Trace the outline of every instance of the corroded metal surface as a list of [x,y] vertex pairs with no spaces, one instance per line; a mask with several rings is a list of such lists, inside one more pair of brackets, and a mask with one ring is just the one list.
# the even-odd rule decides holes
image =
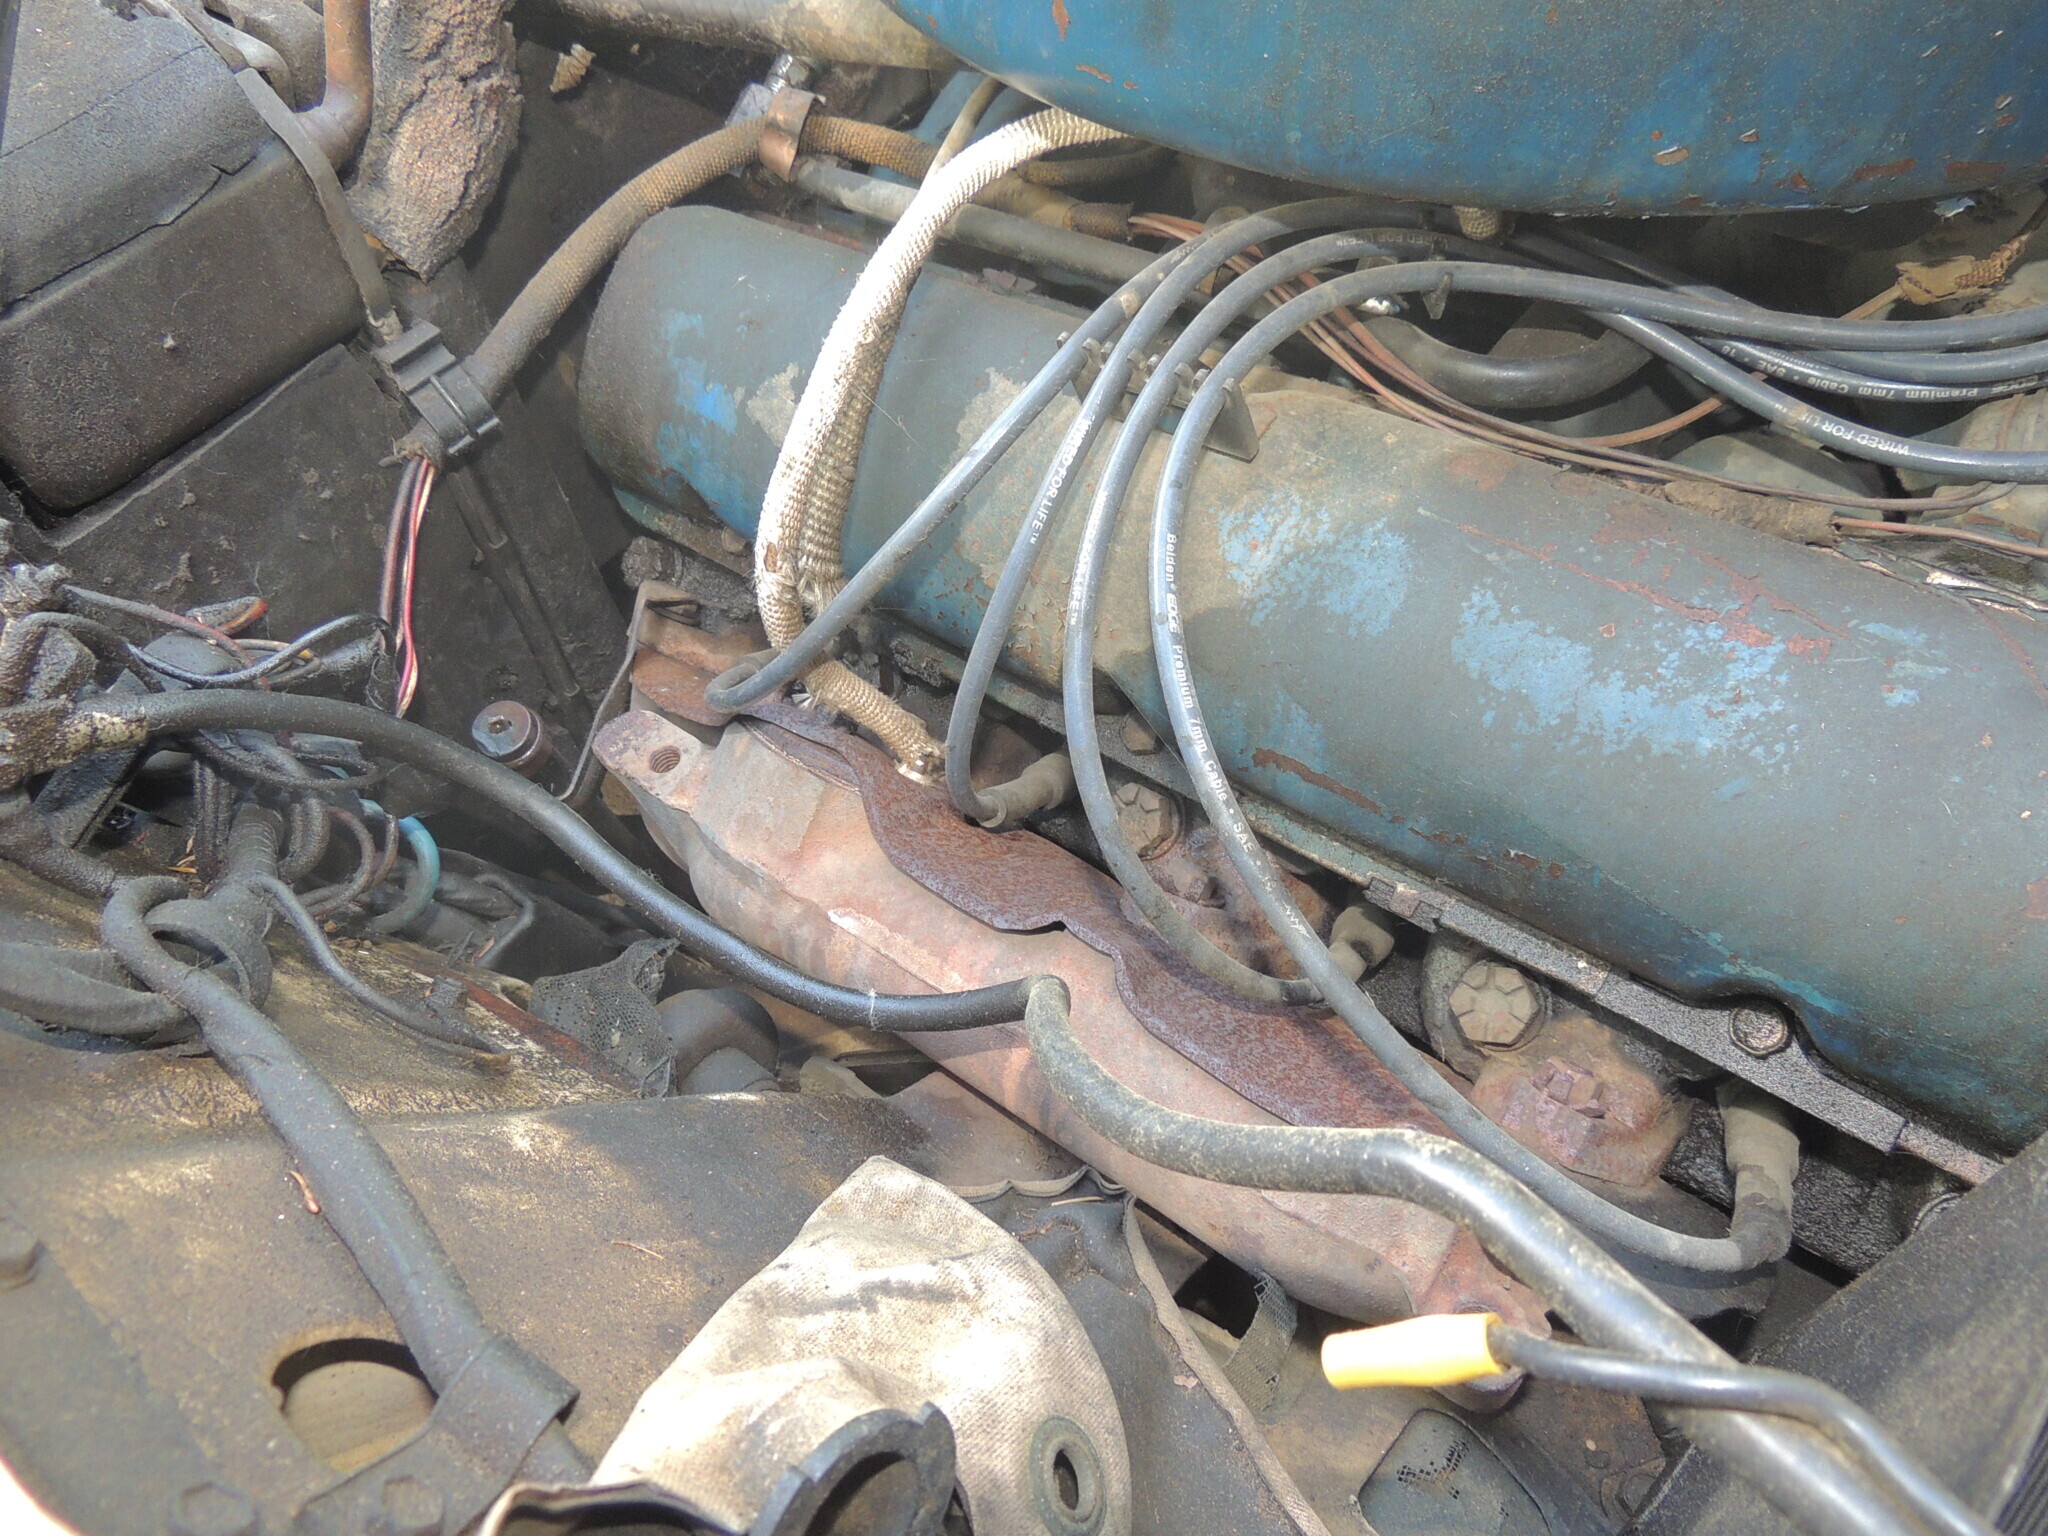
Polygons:
[[[1179,547],[1180,597],[1194,671],[1225,768],[1248,790],[1479,905],[1564,940],[1612,969],[1693,1002],[1767,995],[1800,1015],[1802,1041],[1840,1070],[2000,1148],[2048,1127],[2048,1053],[2041,1050],[2037,1001],[2048,968],[2047,629],[2041,622],[1643,497],[1599,476],[1555,469],[1325,396],[1287,389],[1255,397],[1264,425],[1257,463],[1203,456]],[[742,534],[751,528],[794,394],[853,275],[837,248],[700,208],[651,220],[618,262],[585,360],[586,422],[592,452],[625,490],[676,505],[692,485]],[[908,303],[846,520],[847,565],[864,561],[1053,352],[1068,315],[928,273]],[[884,593],[879,607],[964,650],[1074,402],[1058,398]],[[1163,435],[1148,454],[1107,557],[1097,663],[1156,728],[1163,717],[1150,641],[1145,538]],[[1101,453],[1077,468],[1069,513],[1053,525],[1013,623],[1006,664],[1027,683],[1057,679],[1066,583]],[[1857,1134],[1889,1150],[1906,1119],[1863,1116]],[[744,345],[705,352],[699,335],[744,336]],[[1762,1081],[1776,1069],[1748,1057],[1730,1069]]]
[[[632,712],[605,728],[597,748],[607,767],[633,787],[651,834],[690,871],[693,888],[712,917],[810,971],[850,986],[909,992],[967,988],[1035,972],[1059,973],[1073,990],[1075,1031],[1137,1091],[1193,1113],[1244,1123],[1418,1124],[1419,1106],[1323,1022],[1256,1013],[1194,991],[1145,945],[1123,949],[1132,929],[1093,870],[1028,834],[991,835],[925,810],[935,793],[898,776],[878,751],[788,706],[765,706],[773,722],[729,728],[714,747],[654,713]],[[1420,1307],[1480,1303],[1534,1321],[1542,1304],[1502,1276],[1443,1220],[1399,1201],[1254,1192],[1188,1179],[1140,1162],[1098,1136],[1044,1084],[1016,1025],[921,1037],[917,1043],[955,1074],[1240,1262],[1269,1271],[1309,1302],[1355,1317],[1392,1317]],[[926,847],[924,861],[959,904],[894,866],[875,829]],[[1123,999],[1127,974],[1141,999],[1154,987],[1172,992],[1164,1017],[1176,1046],[1139,1022]],[[1124,952],[1115,959],[1065,929],[1071,919]],[[1207,1067],[1246,1077],[1227,1085]],[[1258,1094],[1293,1111],[1268,1110]]]
[[[1002,933],[1031,933],[1060,926],[1112,962],[1122,1005],[1154,1035],[1273,1116],[1298,1124],[1370,1126],[1404,1125],[1445,1133],[1440,1121],[1392,1078],[1358,1040],[1327,1014],[1249,1003],[1192,970],[1153,930],[1128,916],[1120,890],[1107,875],[1031,831],[989,833],[962,820],[939,787],[920,784],[897,772],[887,755],[808,710],[768,700],[754,709],[778,751],[855,789],[866,811],[868,829],[891,865],[959,911]],[[705,724],[719,718],[703,704],[704,676],[671,657],[644,653],[635,668],[635,689],[659,706]]]

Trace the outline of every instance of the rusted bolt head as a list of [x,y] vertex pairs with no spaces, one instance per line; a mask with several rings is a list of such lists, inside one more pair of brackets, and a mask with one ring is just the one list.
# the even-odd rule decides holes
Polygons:
[[1731,1038],[1740,1049],[1756,1057],[1765,1057],[1782,1050],[1791,1043],[1792,1034],[1790,1022],[1782,1010],[1771,1004],[1758,1003],[1743,1006],[1735,1010],[1730,1022]]
[[1120,735],[1124,748],[1134,755],[1148,755],[1156,753],[1161,749],[1162,742],[1159,736],[1142,717],[1134,712],[1126,715],[1121,722]]
[[217,1482],[205,1482],[185,1488],[173,1498],[169,1526],[172,1536],[251,1536],[256,1528],[256,1511],[250,1500],[237,1490]]
[[1605,1118],[1606,1110],[1606,1086],[1593,1071],[1577,1063],[1560,1058],[1552,1058],[1531,1082],[1550,1099],[1591,1119]]
[[1463,1035],[1475,1045],[1505,1048],[1520,1043],[1535,1022],[1541,1009],[1541,996],[1531,982],[1513,966],[1483,959],[1469,967],[1451,991],[1447,1004]]
[[1180,831],[1180,814],[1178,802],[1149,785],[1133,781],[1119,787],[1115,795],[1119,825],[1141,859],[1156,858],[1172,846]]
[[439,1536],[443,1523],[443,1499],[438,1491],[410,1475],[387,1479],[380,1491],[380,1508],[368,1523],[372,1536]]
[[41,1248],[39,1240],[29,1229],[11,1218],[0,1217],[0,1288],[13,1288],[32,1278]]

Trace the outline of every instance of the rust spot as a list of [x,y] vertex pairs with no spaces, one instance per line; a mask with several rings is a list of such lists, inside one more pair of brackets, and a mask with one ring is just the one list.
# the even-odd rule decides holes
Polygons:
[[1452,473],[1467,479],[1483,491],[1490,491],[1498,487],[1506,478],[1513,463],[1510,455],[1486,451],[1463,452],[1449,460],[1447,466]]
[[1739,142],[1750,144],[1759,143],[1760,133],[1759,129],[1752,128],[1739,135]]
[[2028,900],[2025,914],[2028,918],[2038,920],[2048,920],[2048,877],[2044,877],[2026,885]]
[[1134,90],[1138,89],[1137,82],[1128,80],[1123,82],[1124,89]]
[[1677,206],[1682,209],[1691,210],[1699,210],[1706,206],[1704,198],[1697,194],[1691,194],[1680,200]]
[[1945,179],[1951,183],[1976,186],[1997,181],[2007,170],[2009,162],[1951,160],[1945,163],[1943,170]]
[[[1695,557],[1724,573],[1740,600],[1738,605],[1725,611],[1685,602],[1649,583],[1617,580],[1559,558],[1554,544],[1534,548],[1465,523],[1459,531],[1493,542],[1616,591],[1635,596],[1693,622],[1717,627],[1728,640],[1758,649],[1779,642],[1776,636],[1757,625],[1750,616],[1759,597],[1768,599],[1774,611],[1791,612],[1837,637],[1843,632],[1809,612],[1769,592],[1760,577],[1743,575],[1715,557],[1693,550]],[[1783,642],[1791,653],[1825,662],[1831,652],[1832,639],[1798,635]],[[1668,567],[1658,579],[1669,579]]]
[[1559,20],[1560,13],[1557,5],[1553,4],[1548,9],[1545,16],[1545,25],[1556,25]]
[[1076,64],[1075,69],[1079,72],[1085,73],[1107,83],[1115,83],[1112,75],[1097,68],[1084,64]]
[[1880,164],[1865,164],[1852,172],[1851,181],[1858,183],[1898,177],[1909,173],[1917,168],[1917,160],[1911,156],[1896,161]]
[[1593,536],[1593,543],[1603,547],[1626,543],[1637,544],[1666,541],[1673,535],[1668,521],[1646,507],[1627,501],[1618,500],[1610,504],[1607,521]]
[[1258,748],[1253,755],[1254,766],[1265,768],[1276,768],[1299,778],[1313,786],[1326,790],[1376,816],[1384,815],[1383,809],[1379,804],[1339,781],[1288,756],[1266,748]]
[[2016,114],[2005,114],[1994,119],[1992,126],[1996,128],[2002,128],[2010,126],[2018,120]]
[[1649,136],[1653,142],[1661,141],[1663,134],[1661,130],[1653,130]]
[[1794,170],[1789,175],[1778,182],[1777,186],[1782,189],[1787,188],[1802,191],[1811,191],[1811,185],[1800,171]]
[[1678,164],[1689,158],[1689,149],[1683,146],[1675,146],[1655,153],[1652,157],[1657,164],[1668,166]]
[[2044,703],[2048,703],[2048,688],[2043,682],[2031,657],[1996,618],[1987,609],[1972,603],[1969,608],[1984,619],[2020,666],[2036,694]]
[[1071,15],[1064,0],[1052,0],[1051,13],[1060,41],[1066,40],[1071,20]]
[[1600,626],[1599,633],[1606,638],[1615,638],[1618,632],[1618,626],[1611,622]]

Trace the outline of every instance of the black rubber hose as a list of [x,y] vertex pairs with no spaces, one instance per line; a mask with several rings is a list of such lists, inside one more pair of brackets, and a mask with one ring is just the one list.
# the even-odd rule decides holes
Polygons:
[[1573,404],[1605,392],[1636,374],[1649,360],[1649,353],[1611,330],[1569,352],[1553,356],[1511,359],[1461,349],[1396,316],[1366,319],[1367,330],[1398,359],[1432,385],[1464,403],[1488,410],[1548,409]]
[[279,863],[278,876],[288,887],[307,876],[325,855],[331,839],[327,805],[310,793],[318,781],[312,770],[272,738],[258,736],[243,745],[245,750],[268,765],[287,785],[299,786],[290,790],[286,850]]
[[1340,308],[1395,294],[1449,290],[1502,294],[1579,306],[1737,404],[1856,457],[1947,477],[2020,483],[2048,482],[2048,453],[1963,449],[1883,433],[1845,420],[1754,381],[1748,374],[1661,322],[1690,303],[1679,296],[1597,278],[1514,266],[1425,261],[1334,278],[1282,307],[1294,329]]
[[172,1001],[154,993],[136,990],[116,958],[104,949],[75,950],[40,944],[0,941],[0,1004],[37,1022],[135,1042],[166,1043],[192,1034],[189,1018]]
[[[1917,385],[1998,385],[2048,374],[2048,340],[2017,346],[1965,352],[1897,352],[1819,349],[1803,362],[1820,361],[1857,376],[1879,375],[1877,382]],[[1549,264],[1597,275],[1619,275],[1641,278],[1687,294],[1739,306],[1745,301],[1667,265],[1575,229],[1558,229],[1554,235],[1517,235],[1511,246]],[[1714,343],[1715,349],[1736,357],[1725,343]]]
[[[1429,1059],[1410,1046],[1364,991],[1338,966],[1301,912],[1245,817],[1225,774],[1205,721],[1189,665],[1177,593],[1177,556],[1187,493],[1227,387],[1242,378],[1303,323],[1298,315],[1310,302],[1371,280],[1408,287],[1403,272],[1433,272],[1445,263],[1375,269],[1331,280],[1274,311],[1231,348],[1185,409],[1162,472],[1150,544],[1150,608],[1155,661],[1185,769],[1228,857],[1291,957],[1346,1024],[1398,1080],[1464,1141],[1519,1178],[1590,1233],[1631,1253],[1679,1268],[1713,1274],[1743,1273],[1784,1255],[1789,1227],[1756,1206],[1738,1211],[1728,1238],[1712,1239],[1677,1233],[1625,1211],[1584,1187],[1517,1141],[1448,1084]],[[1202,332],[1259,303],[1270,284],[1256,270],[1226,288],[1161,360],[1159,375],[1166,375],[1206,344]],[[1125,436],[1149,433],[1168,397],[1163,383],[1144,392],[1126,420]],[[1093,628],[1093,591],[1081,620]],[[1102,493],[1122,490],[1106,473]]]
[[[1048,977],[1033,984],[1023,1023],[1035,1063],[1050,1087],[1098,1133],[1153,1166],[1215,1182],[1274,1191],[1374,1195],[1414,1202],[1470,1230],[1505,1269],[1543,1296],[1578,1335],[1610,1347],[1677,1361],[1725,1365],[1727,1357],[1644,1285],[1526,1188],[1479,1154],[1441,1137],[1403,1129],[1317,1128],[1226,1123],[1187,1114],[1145,1099],[1111,1076],[1083,1047],[1072,1029],[1066,986]],[[1726,1411],[1680,1409],[1672,1417],[1690,1439],[1755,1485],[1773,1504],[1810,1532],[1921,1536],[1858,1470],[1843,1461],[1826,1440],[1795,1426]]]
[[[2034,305],[1990,315],[1910,321],[1850,320],[1792,314],[1749,303],[1651,259],[1575,229],[1556,229],[1557,240],[1631,274],[1665,286],[1652,307],[1634,307],[1629,312],[1686,329],[1807,349],[1827,349],[1859,354],[1880,353],[1919,354],[1969,347],[2000,347],[2048,336],[2048,305]],[[1513,244],[1525,250],[1537,247],[1519,236]],[[1868,355],[1853,367],[1871,363]]]
[[1081,370],[1093,349],[1112,336],[1185,255],[1183,247],[1164,254],[1132,279],[1077,327],[1025,389],[1012,401],[906,519],[787,648],[759,664],[731,669],[706,690],[706,701],[712,708],[731,713],[779,691],[806,673],[834,641],[864,611],[944,519],[957,509],[996,463]]
[[[1905,378],[1882,378],[1780,349],[1738,341],[1723,340],[1711,343],[1711,350],[1746,369],[1805,388],[1857,399],[1920,404],[1983,401],[2031,391],[2048,382],[2048,373],[2035,373],[1988,383],[1958,384],[1921,383]],[[1844,358],[1857,358],[1859,354],[1836,354]],[[2048,349],[2041,360],[2048,366]]]
[[[1146,920],[1199,973],[1252,1001],[1291,1004],[1315,1001],[1316,991],[1298,978],[1269,978],[1222,951],[1175,906],[1124,835],[1106,775],[1094,710],[1094,632],[1092,608],[1122,492],[1108,494],[1112,483],[1128,483],[1146,438],[1125,428],[1103,470],[1082,534],[1069,599],[1063,644],[1062,691],[1070,760],[1079,797],[1104,863]],[[1177,310],[1215,271],[1257,244],[1307,231],[1386,215],[1385,207],[1373,199],[1333,198],[1285,205],[1234,221],[1183,246],[1183,259],[1136,315],[1105,365],[1075,427],[1093,429],[1119,405],[1135,359],[1159,337]],[[1310,241],[1255,267],[1269,285],[1329,259],[1325,251],[1365,251],[1354,237],[1341,235]],[[1212,317],[1213,302],[1192,321],[1188,335],[1216,336],[1229,319]],[[1170,367],[1156,366],[1140,398],[1178,387]],[[955,701],[955,719],[981,702],[971,693]],[[1005,574],[1033,556],[1013,545]],[[1091,616],[1085,625],[1074,617],[1084,603]],[[993,628],[985,616],[981,636]]]
[[1996,1536],[1992,1527],[1910,1457],[1865,1410],[1842,1393],[1814,1379],[1791,1372],[1748,1365],[1717,1365],[1656,1359],[1567,1344],[1495,1322],[1487,1331],[1488,1350],[1496,1359],[1540,1379],[1677,1406],[1733,1410],[1794,1419],[1820,1430],[1862,1462],[1896,1500],[1944,1536]]
[[103,900],[113,889],[118,877],[111,866],[60,841],[26,794],[18,791],[0,796],[0,855],[55,885],[73,893]]
[[[437,1394],[445,1394],[465,1366],[488,1345],[530,1371],[553,1374],[490,1328],[394,1165],[345,1101],[268,1017],[218,974],[186,965],[164,950],[150,931],[148,913],[155,904],[184,896],[184,886],[176,879],[152,878],[124,882],[102,912],[101,938],[133,974],[195,1017],[210,1052],[257,1102],[320,1202],[321,1214],[350,1251]],[[551,1466],[572,1477],[585,1465],[558,1422],[551,1423],[528,1461],[529,1470]]]
[[466,1053],[488,1067],[503,1067],[510,1059],[500,1047],[477,1034],[441,1020],[424,1009],[395,999],[372,987],[345,967],[330,945],[318,921],[282,877],[258,876],[244,878],[243,883],[263,895],[277,912],[284,917],[320,970],[355,1000],[429,1044]]
[[622,897],[659,932],[676,937],[687,952],[740,981],[835,1022],[860,1024],[884,1031],[941,1027],[972,1027],[1020,1018],[1027,984],[1024,980],[960,993],[916,996],[865,993],[816,980],[720,928],[706,915],[664,888],[603,840],[577,814],[520,775],[418,725],[354,703],[317,697],[247,691],[196,691],[123,699],[97,698],[82,706],[82,713],[116,731],[124,727],[143,737],[206,730],[301,731],[344,738],[412,765],[531,824],[601,884]]

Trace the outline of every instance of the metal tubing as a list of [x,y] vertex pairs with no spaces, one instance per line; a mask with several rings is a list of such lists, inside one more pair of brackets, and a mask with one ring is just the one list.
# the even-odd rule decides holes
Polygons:
[[[1150,252],[971,204],[956,212],[943,237],[1020,260],[1041,264],[1112,288],[1137,277],[1154,258]],[[791,179],[799,188],[844,210],[893,225],[909,207],[916,189],[806,159],[798,162]]]
[[338,171],[351,161],[369,129],[373,102],[373,67],[368,0],[326,0],[323,23],[327,82],[320,102],[294,115],[311,140]]
[[[1544,1297],[1577,1333],[1600,1344],[1683,1362],[1726,1364],[1726,1355],[1530,1191],[1477,1153],[1440,1137],[1399,1129],[1328,1129],[1239,1125],[1199,1118],[1146,1100],[1105,1071],[1074,1036],[1065,986],[1052,979],[1035,982],[1025,1011],[1025,1029],[1038,1067],[1052,1086],[1098,1133],[1156,1166],[1206,1179],[1269,1190],[1382,1195],[1410,1201],[1470,1227],[1491,1256]],[[1689,1409],[1672,1415],[1689,1438],[1751,1482],[1768,1500],[1810,1532],[1903,1536],[1913,1528],[1865,1478],[1815,1433],[1725,1411]]]

